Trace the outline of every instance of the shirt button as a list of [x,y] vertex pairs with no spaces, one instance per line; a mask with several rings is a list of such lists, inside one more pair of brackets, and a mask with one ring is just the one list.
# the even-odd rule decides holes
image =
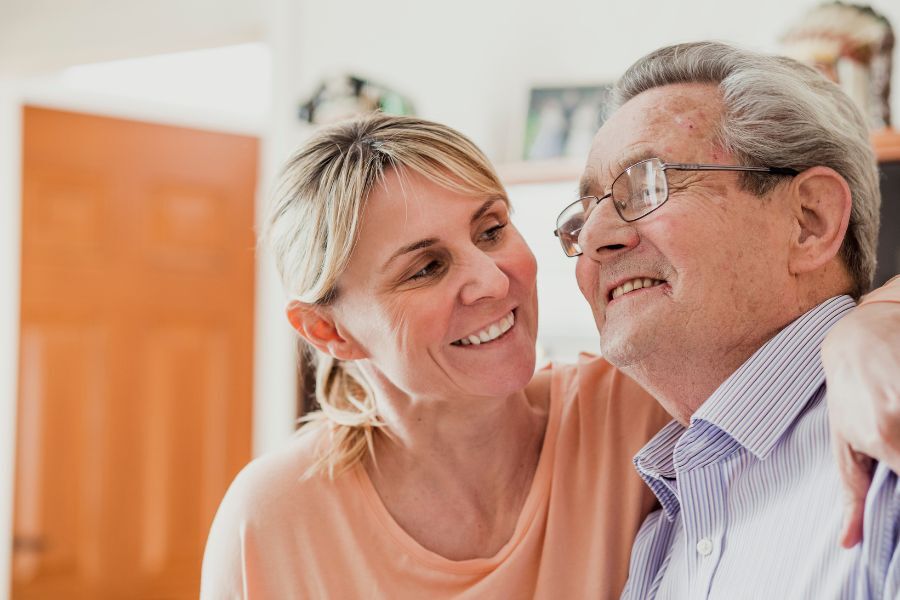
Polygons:
[[699,540],[696,546],[698,553],[704,556],[710,555],[713,549],[713,542],[708,538],[704,538]]

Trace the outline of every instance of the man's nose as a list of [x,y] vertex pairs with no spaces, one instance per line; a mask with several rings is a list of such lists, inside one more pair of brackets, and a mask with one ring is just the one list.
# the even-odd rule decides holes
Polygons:
[[509,278],[500,265],[491,255],[481,252],[475,252],[466,266],[465,280],[460,291],[461,301],[465,304],[473,304],[483,299],[492,298],[505,298],[509,290]]
[[590,214],[579,235],[578,241],[584,255],[594,260],[603,260],[608,259],[617,254],[628,250],[638,245],[641,238],[632,223],[625,222],[615,211],[612,198],[607,198],[600,202]]

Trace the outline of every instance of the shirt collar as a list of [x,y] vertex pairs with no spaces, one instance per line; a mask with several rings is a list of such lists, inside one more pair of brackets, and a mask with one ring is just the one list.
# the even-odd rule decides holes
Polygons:
[[671,522],[677,514],[680,506],[678,493],[673,451],[676,444],[687,429],[674,419],[662,428],[639,452],[633,460],[638,473],[658,498],[664,510],[666,518]]
[[640,475],[658,497],[669,520],[674,519],[679,507],[675,478],[677,471],[713,462],[733,450],[734,442],[746,448],[758,459],[764,460],[825,380],[819,353],[824,337],[834,324],[856,305],[853,299],[845,295],[832,298],[815,307],[791,323],[760,348],[714,392],[692,416],[689,429],[672,420],[633,459]]
[[828,331],[848,312],[854,308],[855,302],[848,296],[836,296],[820,304],[791,323],[758,350],[710,396],[691,418],[691,425],[699,421],[710,423],[727,433],[760,460],[765,460],[780,439],[825,380],[820,357],[820,348]]

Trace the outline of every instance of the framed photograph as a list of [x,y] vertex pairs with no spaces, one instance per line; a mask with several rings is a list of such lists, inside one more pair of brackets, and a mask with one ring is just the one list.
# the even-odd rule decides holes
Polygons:
[[594,134],[603,122],[607,102],[612,84],[556,87],[536,87],[531,89],[524,138],[523,158],[527,160],[537,160],[572,157],[581,159],[587,156]]

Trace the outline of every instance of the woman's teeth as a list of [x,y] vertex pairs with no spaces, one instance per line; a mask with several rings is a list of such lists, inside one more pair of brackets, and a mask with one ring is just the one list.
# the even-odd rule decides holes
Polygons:
[[612,291],[611,298],[615,299],[634,290],[656,286],[663,283],[665,281],[648,278],[636,278],[617,287]]
[[514,324],[514,313],[510,312],[504,317],[481,330],[457,341],[453,342],[453,345],[477,345],[495,340],[511,329]]

